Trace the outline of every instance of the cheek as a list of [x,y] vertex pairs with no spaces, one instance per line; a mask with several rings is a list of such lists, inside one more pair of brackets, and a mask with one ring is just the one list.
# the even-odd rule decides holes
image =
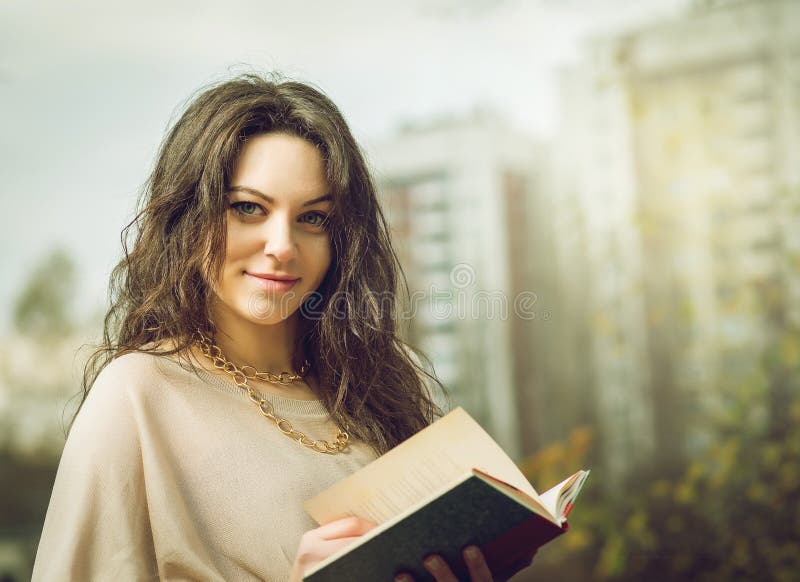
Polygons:
[[249,235],[245,229],[229,228],[227,235],[227,240],[225,257],[226,261],[226,268],[233,261],[249,256],[261,248],[256,237]]
[[301,258],[301,263],[306,274],[306,284],[309,289],[316,289],[321,283],[329,269],[332,259],[332,247],[328,238],[322,237],[316,237],[313,239],[305,241],[304,252]]
[[320,242],[320,246],[318,252],[319,262],[320,278],[324,277],[324,276],[332,262],[332,246],[329,239],[327,238]]

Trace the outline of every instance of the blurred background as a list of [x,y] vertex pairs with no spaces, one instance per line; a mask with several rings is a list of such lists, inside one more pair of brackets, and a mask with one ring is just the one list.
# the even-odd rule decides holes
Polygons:
[[583,467],[593,471],[570,519],[570,532],[539,551],[533,567],[514,580],[800,580],[800,25],[800,0],[411,0],[403,3],[350,0],[330,3],[145,1],[123,6],[91,0],[66,3],[5,0],[0,7],[0,174],[3,209],[0,236],[0,580],[28,579],[68,421],[76,404],[85,347],[99,339],[109,272],[120,256],[119,231],[129,220],[163,133],[198,87],[239,72],[276,70],[322,87],[342,109],[371,162],[413,294],[405,314],[410,340],[427,352],[457,405],[464,406],[505,447],[540,491]]

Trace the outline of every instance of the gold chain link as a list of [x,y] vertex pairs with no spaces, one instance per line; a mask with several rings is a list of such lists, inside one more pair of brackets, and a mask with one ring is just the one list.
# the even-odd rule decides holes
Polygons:
[[214,367],[229,374],[237,386],[245,391],[252,402],[258,406],[263,416],[273,421],[281,432],[299,443],[320,453],[333,454],[344,451],[348,445],[349,435],[346,431],[340,429],[334,443],[323,440],[314,440],[308,437],[303,433],[294,429],[290,421],[275,414],[274,407],[272,403],[264,398],[248,384],[248,379],[258,379],[277,384],[288,385],[301,380],[311,364],[306,360],[300,370],[300,374],[285,372],[275,373],[258,371],[255,367],[248,365],[239,367],[226,358],[221,349],[201,331],[197,330],[198,343],[202,352],[211,362]]

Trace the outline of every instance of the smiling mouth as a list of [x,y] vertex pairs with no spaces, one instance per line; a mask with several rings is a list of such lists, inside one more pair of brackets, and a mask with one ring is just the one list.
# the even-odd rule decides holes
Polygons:
[[283,292],[287,291],[294,287],[300,278],[284,276],[255,274],[245,271],[245,275],[256,283],[260,287],[265,290]]

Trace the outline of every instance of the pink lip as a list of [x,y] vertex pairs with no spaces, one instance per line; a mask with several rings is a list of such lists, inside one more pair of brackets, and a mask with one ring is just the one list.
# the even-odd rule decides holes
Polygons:
[[266,290],[285,292],[292,288],[300,278],[283,275],[261,274],[250,273],[245,271],[245,273],[250,279],[255,281],[259,286]]

